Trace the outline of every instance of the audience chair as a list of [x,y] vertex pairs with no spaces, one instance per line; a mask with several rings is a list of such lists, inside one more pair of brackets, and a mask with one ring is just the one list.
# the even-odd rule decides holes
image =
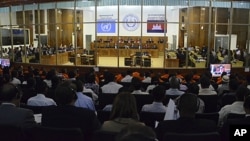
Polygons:
[[245,114],[241,114],[233,113],[229,113],[227,117],[227,119],[233,119],[240,118],[244,118],[245,116]]
[[25,137],[22,130],[21,129],[21,128],[13,126],[7,125],[0,125],[0,141],[25,141]]
[[227,95],[223,95],[221,98],[221,107],[223,107],[223,106],[231,104],[236,101],[236,99],[235,95],[231,95],[225,94]]
[[115,140],[117,133],[116,132],[112,132],[99,130],[95,132],[93,137],[93,141],[115,141]]
[[113,102],[117,94],[107,94],[101,93],[103,94],[99,94],[98,97],[99,104],[98,107],[99,110],[102,110],[105,106],[109,104],[113,104]]
[[215,113],[196,113],[195,117],[196,115],[196,118],[200,119],[204,119],[213,120],[217,126],[218,123],[219,115],[219,113],[218,112],[213,112]]
[[204,113],[209,113],[218,112],[218,95],[198,95],[199,98],[203,100],[205,104],[205,108]]
[[142,113],[141,111],[139,115],[140,117],[140,121],[144,123],[146,123],[144,124],[154,129],[157,121],[158,122],[165,120],[164,119],[165,113],[161,113],[147,112],[142,111]]
[[97,113],[97,117],[102,125],[104,122],[105,121],[109,120],[111,112],[112,111],[108,111],[98,110]]
[[138,111],[141,111],[142,106],[146,104],[151,104],[153,101],[153,96],[148,94],[132,94],[134,95],[136,100],[137,106]]
[[21,104],[20,107],[23,108],[32,110],[34,114],[41,114],[43,109],[49,106],[32,106],[24,104]]
[[30,131],[28,135],[30,139],[30,141],[84,141],[84,137],[82,132],[80,128],[59,128],[49,127],[37,126],[32,129],[32,131]]
[[220,134],[217,132],[210,132],[208,133],[165,133],[163,139],[163,141],[218,141],[222,140],[220,138]]

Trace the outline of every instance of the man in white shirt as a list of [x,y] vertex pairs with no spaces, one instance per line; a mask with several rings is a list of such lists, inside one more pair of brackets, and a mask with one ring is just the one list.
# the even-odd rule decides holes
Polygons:
[[245,112],[243,106],[244,101],[245,97],[249,96],[250,95],[250,91],[247,87],[240,85],[242,86],[239,86],[236,92],[236,101],[230,105],[225,105],[224,108],[223,106],[219,112],[219,121],[218,123],[220,127],[223,125],[226,120],[229,113],[244,114],[245,114]]
[[140,79],[136,77],[133,77],[132,80],[131,84],[133,87],[134,88],[131,94],[150,94],[147,92],[145,92],[141,90],[142,88],[142,83]]
[[53,99],[45,97],[46,93],[47,93],[48,87],[46,83],[47,82],[41,81],[39,82],[37,82],[36,87],[37,95],[28,99],[27,104],[27,105],[34,106],[47,106],[56,105],[56,103]]
[[163,101],[165,97],[165,90],[164,86],[158,85],[160,86],[156,86],[152,91],[152,94],[154,98],[154,100],[152,104],[147,104],[143,106],[141,111],[152,112],[165,113],[166,111],[166,107],[167,106],[163,105]]
[[115,79],[114,73],[113,75],[111,72],[107,72],[104,77],[105,77],[105,82],[106,80],[107,84],[103,85],[101,88],[102,93],[109,93],[116,94],[120,91],[118,90],[123,87],[123,86],[119,84],[114,81]]
[[212,91],[209,87],[210,85],[210,81],[208,77],[206,76],[202,76],[200,79],[200,83],[201,87],[198,95],[217,95],[217,92],[213,90]]
[[126,76],[122,79],[121,78],[121,82],[131,82],[132,80],[132,71],[131,70],[127,70],[127,72]]

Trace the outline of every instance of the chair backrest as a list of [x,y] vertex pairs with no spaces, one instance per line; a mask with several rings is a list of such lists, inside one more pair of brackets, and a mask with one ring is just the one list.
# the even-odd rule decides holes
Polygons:
[[21,128],[15,126],[5,125],[0,125],[0,141],[23,141],[25,140],[24,136],[25,137],[21,129]]
[[221,99],[221,107],[223,107],[223,106],[231,104],[236,101],[236,97],[237,96],[233,95],[226,94],[222,96]]
[[138,111],[141,111],[142,106],[146,104],[151,104],[153,101],[153,96],[148,94],[132,94],[134,95],[136,100],[137,106]]
[[217,125],[218,124],[219,114],[218,112],[213,112],[215,113],[196,113],[195,117],[196,115],[196,118],[200,119],[204,119],[213,120],[216,124]]
[[165,120],[164,119],[165,113],[161,113],[147,112],[142,111],[142,112],[139,113],[140,119],[141,122],[146,123],[144,124],[154,129],[157,121],[158,122]]
[[115,141],[115,140],[117,133],[115,132],[111,132],[99,130],[95,132],[93,137],[93,141]]
[[29,136],[30,140],[37,141],[84,141],[84,137],[82,132],[80,128],[56,128],[50,127],[36,126],[38,127],[34,127],[28,136]]
[[41,114],[44,108],[49,106],[32,106],[24,104],[21,104],[20,107],[23,108],[32,110],[34,114]]
[[109,120],[110,118],[111,111],[109,111],[97,110],[97,117],[102,125],[104,123],[102,122]]
[[101,93],[103,94],[99,94],[98,96],[99,106],[98,104],[98,109],[102,110],[105,106],[109,104],[113,104],[113,102],[117,94],[111,94]]
[[199,98],[203,100],[205,104],[205,108],[204,113],[210,113],[217,112],[218,110],[218,95],[198,95]]
[[245,116],[245,114],[241,114],[233,113],[229,113],[227,117],[227,119],[233,119],[240,118],[244,118]]
[[209,132],[207,133],[165,133],[163,139],[163,141],[220,141],[220,134],[217,132]]
[[166,105],[168,104],[170,99],[174,100],[178,97],[180,96],[178,95],[165,95],[165,98],[163,102],[165,106]]

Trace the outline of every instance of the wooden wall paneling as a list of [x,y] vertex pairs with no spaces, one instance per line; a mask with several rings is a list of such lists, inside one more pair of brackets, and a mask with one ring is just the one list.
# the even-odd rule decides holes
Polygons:
[[62,27],[61,31],[62,35],[61,41],[62,40],[61,44],[64,45],[68,46],[75,41],[72,41],[72,33],[74,32],[73,28],[74,26],[73,21],[74,23],[74,15],[73,17],[74,12],[73,10],[67,9],[62,9]]
[[55,9],[49,9],[47,12],[48,15],[47,16],[48,20],[47,18],[48,24],[48,44],[51,46],[56,46],[56,22],[55,13]]
[[[35,29],[35,33],[38,34],[39,32],[38,33],[39,29],[38,31],[39,28],[38,28],[40,25],[40,34],[45,34],[45,14],[44,10],[35,10],[35,24],[36,22]],[[39,16],[38,18],[38,13],[40,13],[40,18],[38,21]],[[38,22],[39,21],[41,22]]]

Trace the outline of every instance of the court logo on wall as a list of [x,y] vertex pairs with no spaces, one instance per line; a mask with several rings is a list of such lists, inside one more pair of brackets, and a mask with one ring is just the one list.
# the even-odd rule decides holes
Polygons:
[[136,15],[130,14],[129,14],[125,16],[123,20],[124,24],[123,22],[123,26],[126,30],[131,31],[136,31],[134,30],[138,29],[139,25],[139,19]]
[[165,33],[163,32],[167,30],[167,29],[164,23],[165,22],[164,18],[165,20],[165,15],[163,14],[149,14],[147,20],[147,33]]
[[114,33],[116,32],[116,28],[115,19],[109,18],[100,18],[102,19],[98,19],[97,22],[97,33]]

